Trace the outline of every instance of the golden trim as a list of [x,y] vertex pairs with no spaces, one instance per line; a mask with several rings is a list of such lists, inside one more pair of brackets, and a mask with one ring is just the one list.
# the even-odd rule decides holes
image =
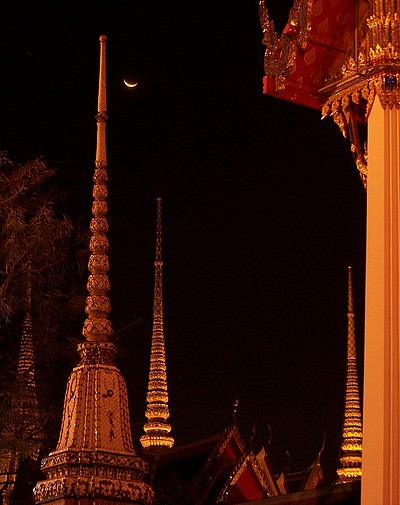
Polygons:
[[259,5],[259,14],[260,22],[263,33],[263,38],[262,42],[266,47],[264,58],[264,71],[266,76],[275,78],[275,92],[283,92],[285,88],[285,82],[286,76],[294,70],[295,65],[297,46],[304,50],[307,43],[311,26],[311,18],[312,0],[296,0],[294,5],[290,12],[289,18],[285,28],[280,37],[275,30],[274,23],[269,17],[268,9],[265,7],[264,0],[260,0]]

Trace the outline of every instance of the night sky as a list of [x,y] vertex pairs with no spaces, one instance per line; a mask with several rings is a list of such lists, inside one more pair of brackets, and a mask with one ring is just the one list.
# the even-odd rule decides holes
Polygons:
[[[141,317],[144,323],[121,333],[121,355],[118,364],[127,381],[135,437],[142,435],[150,346],[154,273],[156,198],[162,196],[164,316],[172,433],[178,445],[222,431],[229,421],[236,397],[239,401],[238,419],[246,436],[256,422],[258,449],[270,424],[277,465],[288,450],[295,470],[311,464],[327,432],[324,460],[329,475],[338,458],[345,385],[347,313],[347,265],[353,265],[356,326],[360,371],[362,363],[365,257],[365,192],[352,159],[349,147],[331,118],[321,120],[321,112],[262,95],[263,47],[257,0],[196,2],[132,0],[109,2],[108,8],[85,2],[85,11],[65,1],[47,6],[19,3],[2,7],[0,148],[16,161],[40,155],[58,170],[58,184],[71,193],[71,212],[90,218],[92,174],[94,169],[99,52],[99,37],[103,32],[108,38],[107,48],[109,203],[112,321],[115,332]],[[268,0],[277,28],[282,28],[292,1]],[[123,85],[123,78],[139,80],[138,87],[130,90]]]

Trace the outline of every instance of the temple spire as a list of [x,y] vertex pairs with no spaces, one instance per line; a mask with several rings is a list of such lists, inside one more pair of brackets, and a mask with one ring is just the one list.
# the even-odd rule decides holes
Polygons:
[[93,190],[92,219],[90,225],[92,235],[89,246],[91,253],[88,266],[90,273],[88,280],[87,287],[89,294],[86,300],[86,309],[87,317],[83,329],[83,335],[87,341],[99,342],[108,341],[112,333],[111,323],[107,318],[111,310],[110,303],[107,293],[110,288],[110,284],[107,274],[109,267],[108,253],[109,245],[106,235],[109,228],[108,222],[106,217],[108,210],[106,199],[108,193],[106,184],[108,179],[107,168],[106,143],[106,123],[107,119],[106,108],[106,36],[102,35],[100,39],[100,59],[98,105],[98,112],[96,116],[97,128],[96,166],[93,178],[94,183]]
[[340,459],[341,467],[337,470],[338,482],[342,483],[360,479],[362,474],[361,463],[362,465],[362,425],[358,383],[354,318],[353,302],[352,269],[350,265],[348,268],[348,312],[347,316],[348,320],[347,343],[347,370],[344,419],[341,448],[341,455]]
[[31,275],[31,269],[29,268],[27,285],[26,300],[26,307],[22,330],[22,336],[18,362],[17,377],[17,383],[20,393],[19,398],[17,401],[19,409],[24,416],[29,419],[32,424],[36,419],[35,426],[32,426],[32,430],[37,434],[38,430],[38,420],[39,416],[35,376],[32,319],[32,298]]
[[[33,338],[31,311],[31,277],[29,268],[27,283],[26,306],[22,329],[22,334],[18,360],[18,365],[15,386],[11,398],[9,415],[3,419],[3,431],[0,435],[5,443],[5,447],[0,448],[0,500],[5,505],[13,503],[14,488],[18,487],[17,477],[19,468],[22,460],[37,461],[41,446],[42,435],[35,380]],[[14,440],[18,440],[16,446]]]
[[162,268],[161,225],[161,198],[157,198],[157,220],[156,243],[155,274],[154,294],[153,317],[153,326],[151,350],[149,380],[148,384],[146,416],[147,420],[144,426],[144,430],[146,434],[141,437],[141,443],[144,449],[148,452],[157,453],[163,450],[171,448],[174,444],[174,440],[169,434],[171,430],[171,425],[166,422],[169,416],[167,382],[164,339],[163,324]]
[[149,466],[133,450],[127,391],[124,378],[114,363],[116,348],[110,340],[112,329],[108,316],[111,310],[110,303],[107,293],[110,287],[107,273],[109,268],[107,232],[108,228],[106,199],[107,195],[106,122],[106,38],[103,34],[100,38],[100,62],[97,125],[97,142],[93,192],[92,219],[89,227],[92,233],[89,247],[91,252],[88,267],[90,273],[87,285],[88,293],[85,310],[87,315],[83,328],[84,341],[77,346],[81,361],[72,371],[69,377],[64,401],[63,418],[57,446],[42,462],[42,469],[48,479],[38,483],[35,489],[36,503],[79,504],[103,505],[120,504],[151,504],[155,493],[145,481]]

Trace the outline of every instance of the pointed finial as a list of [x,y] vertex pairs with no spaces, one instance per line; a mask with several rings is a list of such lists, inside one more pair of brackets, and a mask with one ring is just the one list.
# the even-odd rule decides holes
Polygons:
[[148,421],[144,424],[144,430],[146,434],[141,437],[141,443],[143,448],[148,452],[156,454],[163,450],[171,448],[174,444],[174,440],[169,434],[171,430],[171,425],[166,422],[169,417],[167,381],[163,324],[162,270],[161,229],[161,198],[157,198],[157,219],[156,242],[155,275],[154,294],[153,317],[153,326],[149,377],[147,397],[147,407],[145,415]]
[[233,417],[235,418],[237,414],[239,405],[239,400],[238,395],[235,400],[234,405],[232,416]]
[[106,43],[107,37],[103,34],[100,38],[100,60],[98,102],[98,112],[96,116],[97,128],[97,140],[95,170],[93,178],[94,183],[93,190],[92,218],[90,228],[92,234],[89,246],[91,253],[88,266],[90,274],[88,280],[87,287],[89,294],[86,300],[86,306],[85,310],[87,314],[83,329],[83,335],[88,342],[107,342],[112,334],[112,327],[108,317],[111,310],[110,302],[107,293],[110,288],[110,284],[107,273],[109,269],[109,260],[107,255],[109,246],[106,234],[109,228],[108,222],[106,217],[108,210],[106,199],[108,193],[106,184],[108,179],[107,170],[106,143]]
[[345,400],[345,407],[340,459],[341,467],[337,469],[338,481],[340,483],[360,479],[362,474],[362,422],[359,396],[356,351],[355,329],[354,324],[352,272],[351,265],[348,268],[348,308],[347,355],[347,370]]
[[348,313],[353,313],[353,295],[352,276],[352,268],[349,264],[348,269]]

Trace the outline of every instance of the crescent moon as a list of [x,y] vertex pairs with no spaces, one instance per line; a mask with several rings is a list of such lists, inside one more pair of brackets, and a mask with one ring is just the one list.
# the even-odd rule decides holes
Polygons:
[[138,84],[138,82],[134,83],[129,83],[125,78],[123,81],[125,85],[129,88],[132,88],[137,86]]

